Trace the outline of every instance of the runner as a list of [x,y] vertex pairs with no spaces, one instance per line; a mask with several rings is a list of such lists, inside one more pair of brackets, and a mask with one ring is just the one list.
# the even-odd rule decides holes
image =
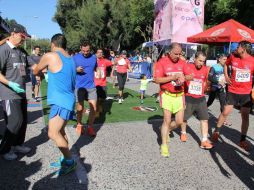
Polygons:
[[[218,63],[212,66],[210,70],[208,75],[208,79],[211,83],[211,87],[208,100],[207,103],[207,107],[209,107],[214,101],[216,97],[217,96],[218,96],[220,104],[220,111],[222,112],[224,108],[226,101],[226,91],[225,86],[226,88],[226,83],[224,73],[224,66],[226,62],[227,58],[228,57],[224,54],[220,54],[218,58]],[[232,125],[232,124],[226,121],[225,120],[224,124],[229,126]]]
[[132,69],[130,65],[130,61],[127,58],[127,53],[124,49],[121,53],[120,57],[116,59],[115,63],[117,67],[117,77],[119,89],[119,98],[118,103],[121,104],[122,104],[123,100],[123,92],[127,76],[128,68],[132,73]]
[[[169,54],[159,60],[156,64],[154,72],[154,77],[155,83],[160,84],[160,105],[163,110],[163,123],[161,127],[161,136],[162,140],[161,149],[161,154],[164,158],[169,156],[169,149],[168,144],[167,146],[170,131],[177,126],[181,125],[183,121],[184,107],[184,90],[183,86],[185,78],[184,79],[183,70],[185,66],[185,61],[181,60],[180,57],[182,50],[181,45],[177,43],[172,43],[170,47]],[[171,117],[174,113],[175,115],[176,124],[171,123]]]
[[[250,145],[246,138],[247,133],[249,125],[249,116],[250,110],[252,103],[250,94],[252,90],[252,80],[254,69],[254,59],[251,55],[252,44],[246,41],[243,41],[239,43],[236,51],[239,57],[239,58],[233,55],[228,59],[224,68],[226,82],[228,83],[228,91],[226,99],[226,104],[223,111],[219,116],[217,125],[215,130],[213,133],[213,142],[217,142],[220,134],[220,130],[224,122],[233,109],[233,106],[241,106],[240,110],[242,119],[241,130],[241,136],[239,146],[248,152],[250,149]],[[231,77],[228,76],[227,70],[230,65],[232,69]]]
[[[32,86],[32,98],[35,99],[36,102],[39,102],[39,92],[41,81],[41,76],[37,76],[33,75],[33,71],[31,69],[31,74],[30,74]],[[33,50],[33,54],[30,56],[28,56],[28,61],[30,65],[37,64],[39,63],[41,57],[40,54],[40,48],[39,46],[35,46]]]
[[63,155],[59,162],[51,163],[51,166],[56,167],[60,167],[57,175],[63,175],[67,174],[72,171],[76,169],[76,162],[72,158],[72,156],[68,146],[68,142],[66,134],[64,129],[66,125],[68,120],[72,118],[74,112],[75,98],[74,92],[75,88],[75,77],[76,75],[75,64],[73,60],[66,51],[66,47],[67,43],[66,38],[61,34],[55,34],[51,39],[51,52],[44,55],[37,66],[35,65],[33,66],[33,70],[34,75],[38,75],[42,70],[48,67],[48,75],[49,79],[48,86],[47,102],[51,107],[50,111],[49,118],[48,134],[49,138],[53,140]]
[[[117,66],[114,64],[112,67],[111,73],[110,76],[112,81],[112,85],[114,89],[116,84],[115,83],[115,82],[117,79]],[[109,56],[110,61],[114,63],[116,57],[114,51],[110,51],[110,58]]]
[[25,137],[27,126],[27,102],[25,90],[25,86],[26,72],[25,68],[27,65],[27,56],[20,47],[22,45],[26,38],[31,37],[27,32],[24,26],[17,24],[12,24],[10,27],[10,35],[7,39],[4,44],[0,46],[0,98],[2,101],[2,106],[3,106],[6,118],[6,123],[7,125],[0,146],[0,153],[3,154],[3,158],[7,160],[15,160],[17,157],[17,152],[26,154],[26,153],[30,152],[31,148],[24,146]]
[[81,40],[80,49],[81,47],[81,52],[77,54],[73,57],[76,64],[77,75],[76,78],[76,86],[78,99],[77,110],[77,125],[76,129],[78,134],[83,134],[84,132],[82,121],[82,117],[84,108],[84,100],[88,101],[90,110],[89,112],[88,125],[87,132],[89,136],[95,137],[96,133],[93,128],[93,122],[94,124],[96,110],[97,96],[94,80],[94,71],[96,71],[97,67],[97,60],[96,56],[90,53],[90,50],[91,46],[89,42],[85,40]]
[[208,70],[204,64],[206,60],[206,55],[202,52],[197,52],[195,55],[194,64],[187,64],[186,68],[184,70],[184,74],[193,76],[193,79],[190,81],[186,81],[185,86],[185,92],[186,108],[184,112],[184,121],[181,126],[181,134],[180,138],[182,142],[186,142],[187,141],[187,137],[186,130],[187,121],[195,112],[197,115],[197,117],[200,122],[202,137],[200,147],[204,149],[209,149],[213,148],[213,145],[209,142],[208,137],[208,119],[209,119],[207,106],[206,103],[206,99],[204,93],[205,85],[208,75]]
[[103,105],[105,98],[106,100],[107,95],[106,91],[108,90],[106,88],[107,84],[106,77],[107,67],[111,67],[112,66],[112,62],[110,60],[103,58],[103,50],[101,49],[97,49],[96,55],[97,57],[97,72],[95,72],[95,76],[94,80],[97,92],[97,109],[96,116],[99,116],[100,113],[103,112]]

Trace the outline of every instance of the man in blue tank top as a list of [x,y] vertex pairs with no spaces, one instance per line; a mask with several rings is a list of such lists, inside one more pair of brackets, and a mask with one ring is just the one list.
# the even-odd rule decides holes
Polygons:
[[54,141],[64,156],[60,158],[58,162],[51,163],[51,167],[55,167],[59,168],[58,173],[59,175],[63,175],[67,174],[75,169],[77,164],[72,158],[72,156],[68,146],[68,142],[66,134],[64,129],[68,120],[71,119],[74,111],[75,99],[74,91],[75,89],[75,83],[76,71],[75,64],[73,60],[65,50],[67,43],[66,38],[61,34],[55,34],[51,40],[51,51],[43,56],[40,61],[39,64],[32,67],[34,75],[38,75],[42,70],[48,67],[48,87],[47,102],[51,107],[49,116],[48,137]]
[[87,134],[95,138],[96,134],[96,133],[93,128],[93,125],[95,118],[97,99],[97,94],[95,85],[94,80],[94,71],[96,71],[97,67],[97,60],[96,56],[90,53],[90,48],[91,46],[89,42],[85,40],[81,40],[80,49],[81,49],[80,53],[76,54],[73,58],[75,62],[76,66],[77,75],[76,76],[76,85],[78,101],[77,108],[77,125],[76,129],[79,134],[82,134],[83,132],[82,116],[84,108],[84,101],[88,101],[90,110],[89,114],[88,123]]

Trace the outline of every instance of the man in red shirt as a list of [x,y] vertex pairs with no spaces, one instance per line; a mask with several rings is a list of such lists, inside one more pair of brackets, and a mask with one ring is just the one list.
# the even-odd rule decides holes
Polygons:
[[107,67],[111,67],[112,66],[112,62],[110,60],[103,58],[103,50],[101,49],[97,49],[96,55],[97,57],[97,70],[95,71],[94,80],[97,91],[97,111],[96,116],[98,116],[103,110],[103,103],[107,96],[106,94],[106,90],[107,80],[106,82]]
[[125,82],[126,82],[128,69],[132,72],[132,69],[130,65],[130,61],[127,58],[127,52],[124,50],[123,50],[119,58],[116,58],[115,63],[117,66],[117,77],[119,89],[119,98],[118,103],[121,104],[122,104],[123,100],[123,93]]
[[[161,136],[162,140],[161,149],[161,155],[164,157],[168,157],[169,155],[168,145],[167,144],[169,132],[174,128],[181,125],[183,121],[184,107],[184,86],[183,86],[185,78],[184,79],[183,71],[186,64],[185,61],[181,60],[180,57],[182,50],[181,45],[177,43],[171,43],[169,54],[162,58],[157,62],[155,66],[154,77],[155,82],[160,85],[160,106],[162,107],[163,111],[164,118],[163,123],[161,129]],[[172,114],[175,114],[175,118],[176,122],[171,124],[171,118]]]
[[182,131],[181,132],[181,140],[182,142],[186,142],[187,138],[186,131],[187,120],[195,113],[197,114],[197,117],[200,121],[202,137],[201,143],[200,147],[204,149],[209,149],[213,148],[213,145],[209,142],[208,137],[208,118],[209,120],[208,112],[205,95],[204,96],[204,91],[208,74],[208,70],[206,66],[204,66],[204,64],[206,60],[206,55],[202,52],[200,51],[195,54],[195,57],[194,64],[188,64],[184,70],[184,74],[187,75],[192,75],[192,78],[193,77],[191,81],[186,81],[185,84],[185,92],[186,108],[184,112],[184,121],[182,125],[181,126]]
[[[220,132],[220,128],[221,128],[228,115],[232,112],[234,104],[241,107],[240,111],[241,111],[242,122],[241,127],[241,137],[239,145],[242,148],[247,151],[249,151],[250,147],[249,143],[246,141],[246,137],[249,125],[249,114],[252,103],[250,94],[252,90],[252,79],[254,71],[254,59],[251,55],[252,44],[246,41],[239,42],[236,52],[238,56],[231,55],[224,67],[225,77],[226,81],[228,85],[228,91],[226,99],[226,104],[223,111],[220,115],[218,119],[217,127],[213,133],[213,141],[217,143],[219,136]],[[227,70],[230,65],[231,67],[231,77],[228,76]]]

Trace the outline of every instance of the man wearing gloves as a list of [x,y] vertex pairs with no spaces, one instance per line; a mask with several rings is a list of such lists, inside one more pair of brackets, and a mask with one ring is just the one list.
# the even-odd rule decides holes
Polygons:
[[2,101],[6,119],[6,127],[3,138],[0,145],[0,152],[6,160],[13,160],[17,158],[17,152],[22,153],[28,153],[31,149],[23,145],[25,138],[26,131],[27,125],[27,103],[25,89],[25,83],[27,59],[26,54],[19,48],[23,43],[26,38],[30,37],[25,28],[21,25],[17,24],[13,24],[10,28],[10,36],[8,40],[0,47],[0,98]]

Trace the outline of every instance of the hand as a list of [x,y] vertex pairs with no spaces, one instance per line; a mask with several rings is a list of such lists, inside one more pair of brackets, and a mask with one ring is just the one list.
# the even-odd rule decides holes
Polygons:
[[227,76],[225,76],[226,83],[230,85],[231,83],[232,85],[231,79]]
[[80,67],[76,67],[78,68],[76,69],[78,73],[84,73],[84,71],[83,67],[79,66]]
[[8,86],[14,90],[15,92],[19,93],[23,93],[26,91],[23,89],[19,87],[21,86],[17,83],[9,81]]
[[46,82],[48,82],[48,74],[46,73],[44,73],[44,77]]

